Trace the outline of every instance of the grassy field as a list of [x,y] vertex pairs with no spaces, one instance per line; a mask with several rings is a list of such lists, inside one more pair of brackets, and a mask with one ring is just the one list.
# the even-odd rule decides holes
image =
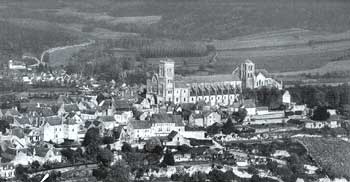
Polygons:
[[300,140],[302,144],[306,147],[310,156],[324,169],[325,169],[328,175],[335,177],[344,177],[350,180],[350,143],[343,141],[339,139],[331,138],[333,139],[327,138],[304,138]]

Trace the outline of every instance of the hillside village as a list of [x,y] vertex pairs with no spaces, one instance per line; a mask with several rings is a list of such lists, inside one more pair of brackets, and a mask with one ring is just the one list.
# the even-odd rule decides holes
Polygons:
[[[49,180],[58,181],[76,180],[85,181],[103,180],[109,177],[106,173],[113,166],[124,164],[129,167],[124,174],[131,179],[140,180],[204,181],[216,177],[218,182],[233,179],[240,181],[277,181],[314,180],[328,177],[323,168],[308,157],[304,147],[298,142],[300,138],[326,136],[332,136],[347,139],[349,122],[342,117],[336,109],[310,108],[305,104],[297,104],[288,90],[283,89],[283,83],[266,76],[266,71],[258,70],[250,59],[245,61],[228,75],[198,76],[182,77],[174,74],[174,61],[167,59],[159,62],[159,70],[151,75],[146,85],[137,85],[131,86],[114,82],[102,82],[66,74],[64,70],[55,70],[49,75],[28,70],[23,64],[15,65],[10,61],[9,68],[4,73],[22,78],[23,83],[29,85],[36,81],[62,85],[74,83],[76,90],[72,91],[30,93],[24,96],[1,97],[0,124],[0,179],[12,181],[14,179],[25,181],[40,179],[46,174],[50,174]],[[259,105],[256,100],[244,96],[246,89],[273,88],[281,94],[276,100],[278,108]],[[81,171],[76,173],[70,169]]]

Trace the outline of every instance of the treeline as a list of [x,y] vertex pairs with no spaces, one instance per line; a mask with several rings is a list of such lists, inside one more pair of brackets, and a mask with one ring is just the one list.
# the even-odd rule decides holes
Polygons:
[[103,80],[108,81],[114,80],[118,82],[124,82],[130,84],[146,84],[146,72],[138,67],[137,63],[139,58],[135,56],[114,56],[114,54],[109,51],[109,47],[105,47],[100,45],[96,45],[80,51],[72,57],[69,64],[65,68],[68,74],[77,73],[89,77],[93,77],[99,80]]
[[257,89],[247,89],[243,90],[243,98],[246,99],[251,99],[255,100],[257,106],[267,106],[271,109],[279,109],[282,104],[282,100],[283,91],[276,89],[278,88],[273,88],[264,87]]
[[141,56],[147,58],[168,57],[199,57],[208,55],[209,51],[208,47],[207,46],[203,44],[198,42],[176,41],[172,40],[172,41],[167,40],[165,41],[157,41],[149,45],[147,45],[141,48],[140,51]]
[[337,109],[345,115],[349,115],[350,103],[350,87],[347,83],[339,86],[334,87],[328,86],[299,86],[293,87],[288,89],[292,97],[293,102],[300,104],[306,104],[310,107],[321,106]]
[[348,77],[350,76],[350,72],[348,71],[335,71],[331,72],[328,72],[324,74],[316,73],[317,74],[305,73],[300,75],[307,77],[305,78],[313,79],[317,79],[321,78],[325,79],[334,78],[341,78]]

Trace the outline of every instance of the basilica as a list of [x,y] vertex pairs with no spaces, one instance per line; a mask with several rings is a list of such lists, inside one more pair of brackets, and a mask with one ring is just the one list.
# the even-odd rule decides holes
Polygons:
[[187,76],[175,75],[175,65],[174,61],[170,59],[160,61],[158,73],[154,73],[151,78],[147,80],[147,96],[155,98],[156,102],[160,104],[169,101],[176,104],[187,103],[195,103],[199,101],[203,101],[212,105],[220,105],[227,106],[239,101],[239,96],[244,88],[248,88],[252,89],[265,86],[268,87],[274,87],[282,90],[283,83],[271,78],[266,70],[261,70],[255,69],[255,65],[251,60],[247,60],[240,64],[240,66],[236,67],[231,74],[221,74],[201,76]]

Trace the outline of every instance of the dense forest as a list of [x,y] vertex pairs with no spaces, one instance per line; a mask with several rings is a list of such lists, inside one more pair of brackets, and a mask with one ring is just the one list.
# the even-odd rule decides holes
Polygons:
[[[3,58],[6,57],[16,57],[20,56],[24,53],[30,53],[38,56],[45,50],[49,48],[58,46],[63,45],[68,45],[73,43],[79,40],[79,37],[70,34],[63,30],[57,28],[51,27],[46,27],[46,30],[41,29],[37,29],[15,25],[10,23],[6,21],[0,21],[0,54]],[[7,58],[3,60],[8,60]]]

